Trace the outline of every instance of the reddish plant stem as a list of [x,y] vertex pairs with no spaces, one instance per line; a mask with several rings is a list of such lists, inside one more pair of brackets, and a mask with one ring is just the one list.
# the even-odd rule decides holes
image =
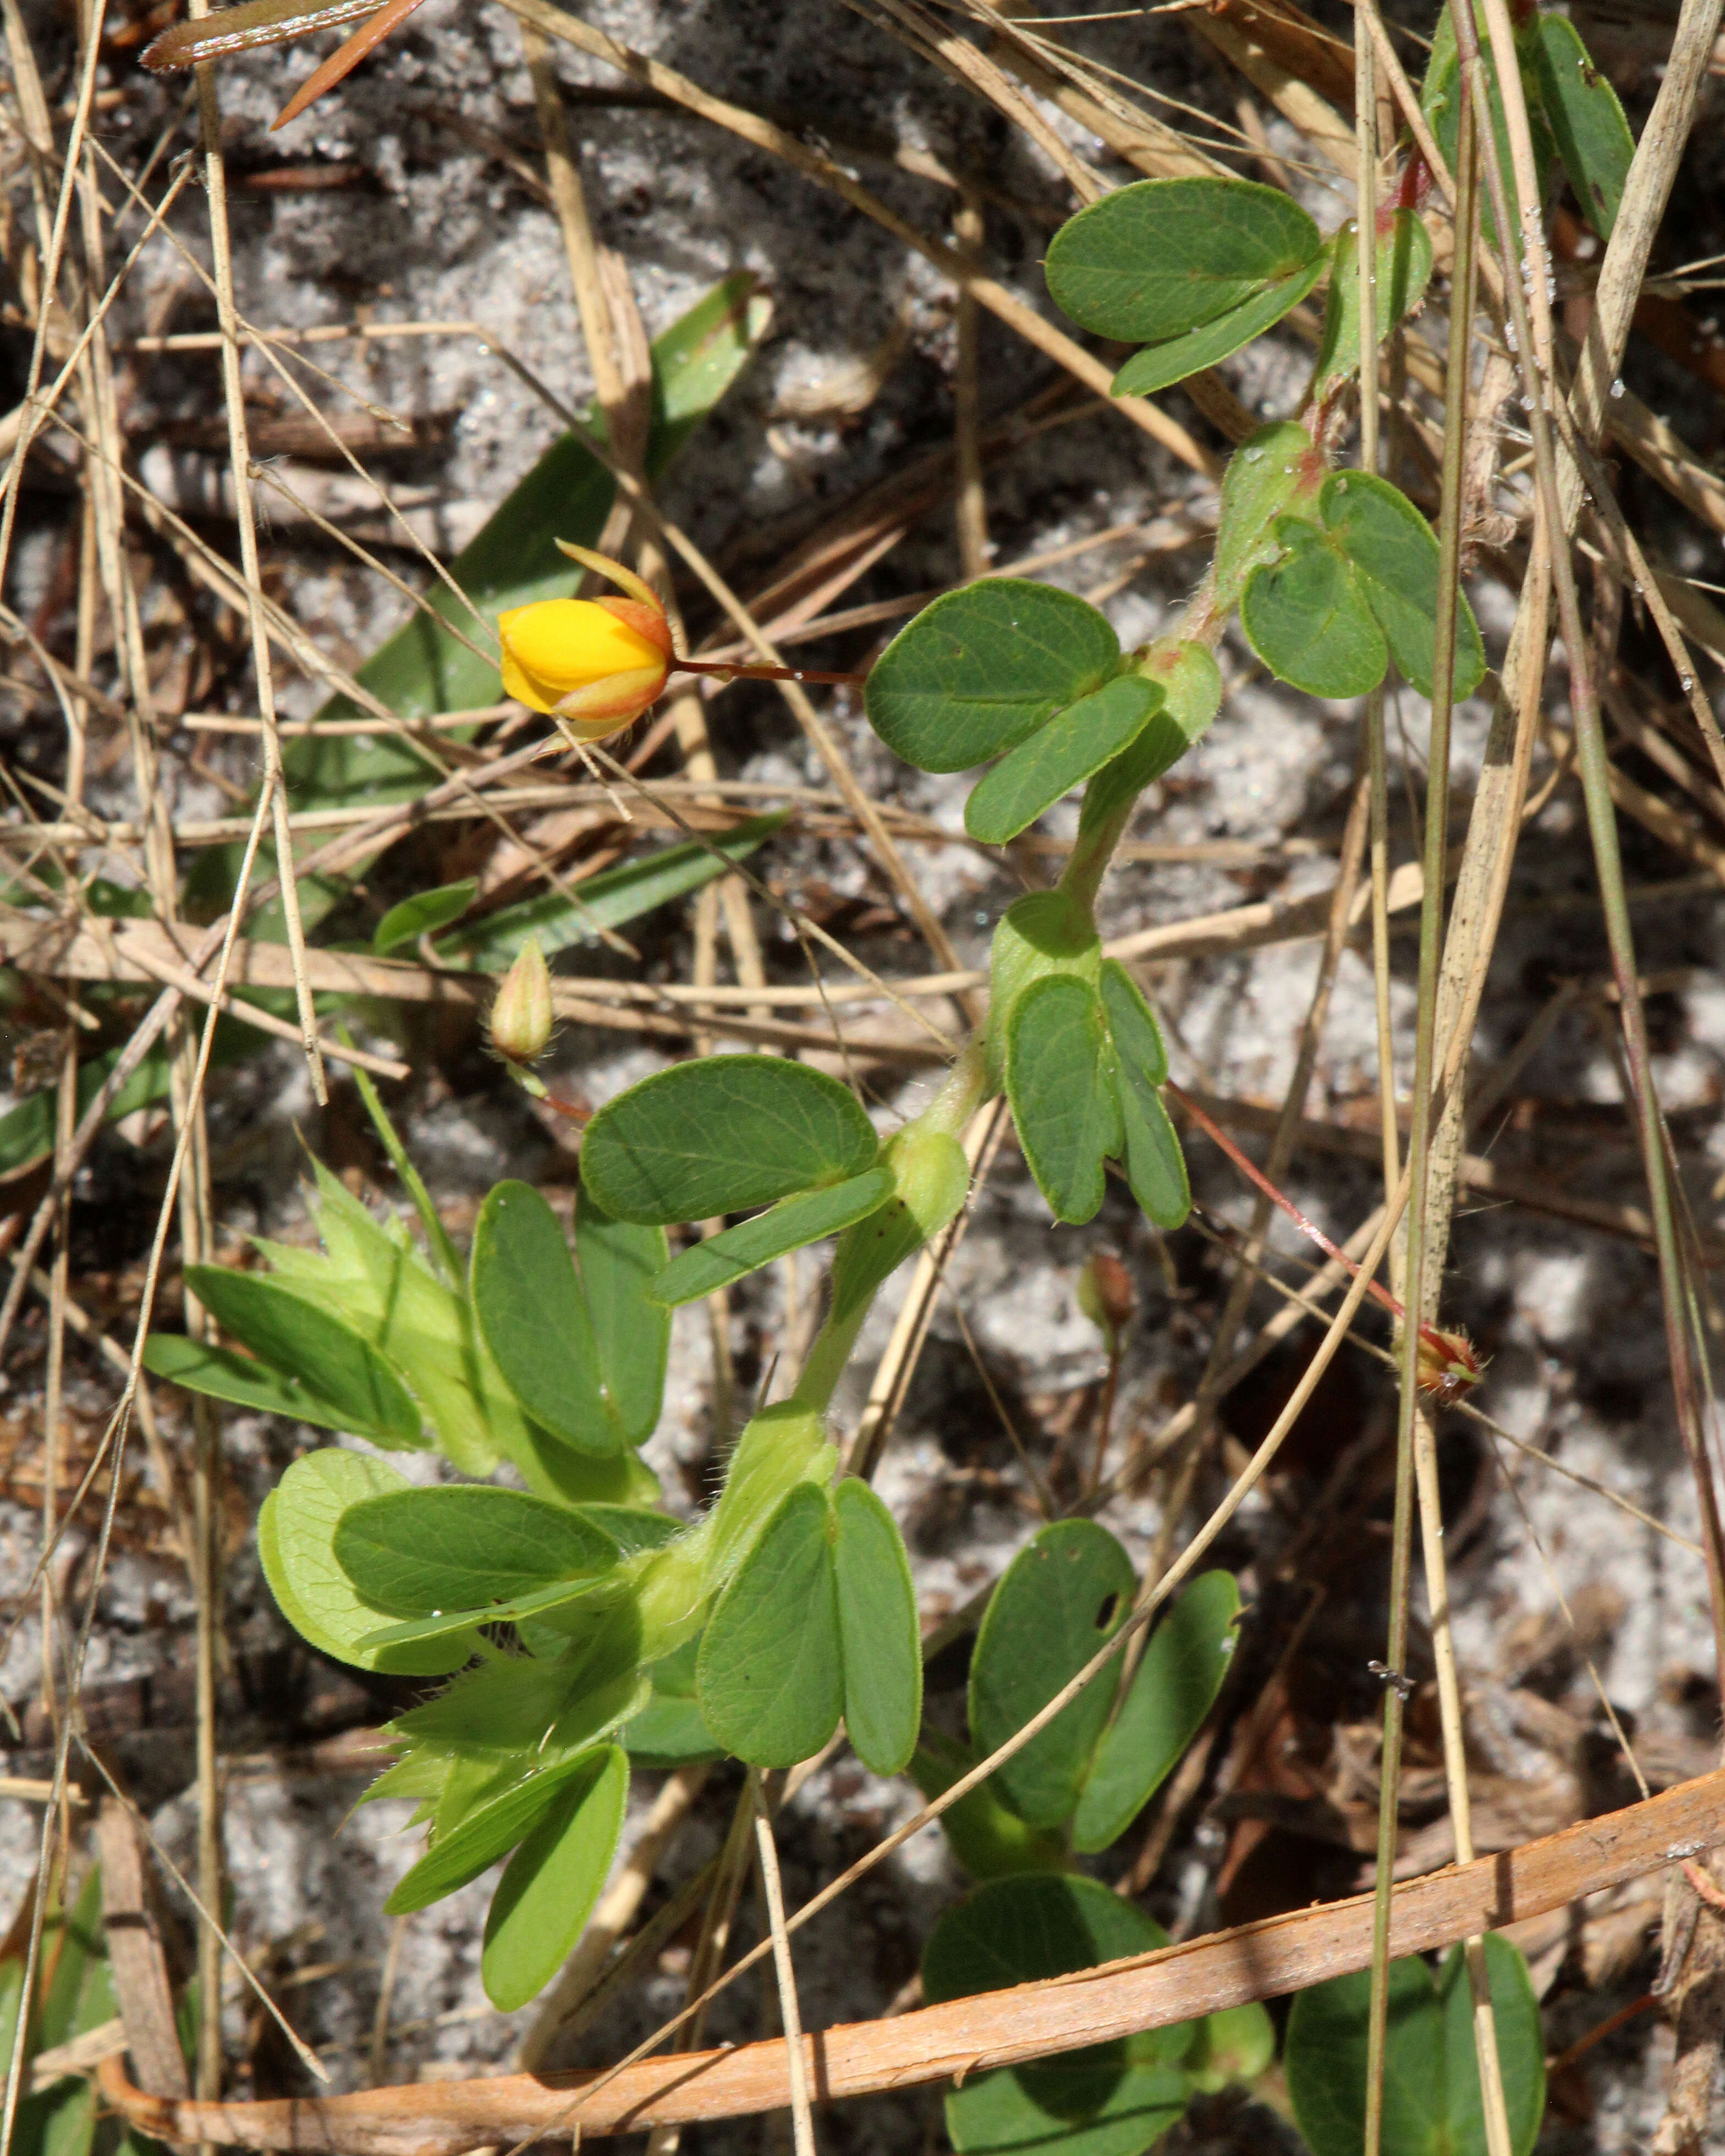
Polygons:
[[[1332,1260],[1343,1265],[1354,1278],[1361,1270],[1356,1262],[1281,1191],[1199,1105],[1173,1081],[1166,1081],[1163,1088],[1238,1169]],[[1444,1332],[1422,1321],[1418,1328],[1421,1342],[1444,1368],[1470,1382],[1480,1373],[1471,1347],[1458,1334]],[[1368,1292],[1400,1322],[1407,1322],[1404,1306],[1374,1278],[1367,1283]]]

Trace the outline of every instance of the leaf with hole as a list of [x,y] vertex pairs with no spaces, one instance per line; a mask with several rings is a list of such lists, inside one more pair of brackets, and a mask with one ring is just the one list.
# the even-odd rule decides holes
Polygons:
[[971,836],[983,844],[1003,844],[1018,835],[1048,808],[1134,742],[1164,700],[1161,685],[1137,675],[1121,675],[1060,712],[1004,757],[972,791],[965,808],[965,825]]
[[837,1725],[845,1702],[833,1546],[833,1515],[824,1492],[804,1482],[787,1491],[717,1603],[702,1639],[698,1661],[698,1701],[707,1727],[726,1749],[754,1767],[788,1768],[819,1751]]
[[[1384,2087],[1383,2147],[1398,2156],[1486,2156],[1487,2146],[1472,2024],[1472,2003],[1463,1948],[1452,1948],[1435,1979],[1425,1961],[1411,1958],[1391,1963]],[[1285,2036],[1284,2066],[1296,2117],[1313,2156],[1358,2156],[1363,2146],[1369,1974],[1363,1971],[1315,1984],[1296,1994]],[[1528,2156],[1538,2135],[1545,2096],[1544,2046],[1539,2009],[1521,1954],[1510,1942],[1494,1933],[1486,1935],[1485,1951],[1513,2156]]]
[[875,732],[902,760],[927,773],[948,773],[970,769],[1019,746],[1056,715],[1101,685],[1120,666],[1119,640],[1104,616],[1080,598],[1045,584],[1002,577],[971,584],[932,602],[897,634],[870,672],[865,690],[865,710]]
[[[1115,1537],[1091,1522],[1067,1520],[1041,1528],[1016,1557],[994,1589],[978,1635],[969,1675],[969,1717],[972,1742],[985,1757],[1017,1733],[1112,1637],[1129,1611],[1136,1583],[1130,1561]],[[1108,1717],[1120,1678],[1117,1656],[1029,1743],[998,1768],[988,1786],[1032,1826],[1053,1827],[1068,1820],[1077,1804],[1094,1748]]]
[[617,1848],[628,1799],[629,1762],[620,1748],[608,1744],[592,1756],[592,1766],[570,1779],[511,1857],[490,1902],[484,1932],[480,1969],[486,1996],[500,2011],[511,2011],[528,2003],[557,1973],[583,1929],[603,1888]]
[[266,1578],[283,1614],[313,1646],[340,1661],[363,1669],[409,1675],[442,1675],[463,1666],[474,1652],[472,1637],[439,1640],[418,1647],[386,1650],[361,1645],[387,1614],[362,1597],[335,1558],[333,1543],[338,1524],[349,1508],[371,1498],[408,1489],[404,1478],[386,1463],[367,1454],[327,1447],[294,1461],[260,1509],[258,1532],[259,1553]]
[[1117,341],[1155,345],[1180,336],[1247,305],[1270,286],[1286,297],[1273,321],[1308,289],[1322,264],[1322,239],[1313,220],[1282,189],[1224,177],[1145,181],[1117,189],[1067,221],[1050,245],[1045,270],[1050,294],[1065,313],[1087,330]]
[[492,1486],[449,1485],[394,1492],[356,1503],[346,1512],[334,1534],[335,1558],[361,1595],[379,1609],[403,1616],[433,1616],[441,1609],[479,1608],[606,1572],[618,1562],[618,1546],[580,1514],[521,1492]]
[[383,1357],[343,1320],[272,1279],[210,1265],[187,1266],[185,1283],[223,1328],[265,1363],[298,1377],[305,1391],[316,1396],[323,1410],[314,1419],[394,1448],[418,1448],[426,1444],[419,1408]]
[[1532,54],[1544,110],[1565,170],[1586,220],[1604,239],[1611,236],[1635,146],[1615,89],[1593,64],[1578,29],[1568,17],[1541,12]]
[[1284,516],[1275,527],[1282,552],[1278,560],[1255,570],[1246,583],[1240,610],[1241,624],[1255,653],[1279,679],[1312,695],[1339,700],[1366,694],[1382,680],[1389,658],[1385,639],[1348,558],[1327,533],[1301,519]]
[[695,1301],[792,1251],[835,1235],[878,1210],[893,1193],[893,1177],[889,1168],[878,1167],[840,1183],[788,1197],[752,1219],[690,1245],[655,1276],[652,1292],[659,1303],[671,1307]]
[[1024,1154],[1045,1199],[1058,1219],[1081,1224],[1094,1217],[1104,1195],[1104,1163],[1121,1145],[1121,1124],[1102,1009],[1094,987],[1070,974],[1049,974],[1034,981],[1018,995],[1009,1011],[1006,1030],[1006,1089]]
[[626,1440],[619,1420],[609,1410],[588,1309],[562,1225],[538,1191],[517,1180],[495,1185],[483,1202],[474,1234],[470,1262],[471,1297],[481,1332],[501,1373],[526,1413],[562,1440],[583,1452],[603,1456],[622,1450]]
[[801,1191],[824,1188],[865,1174],[875,1164],[880,1147],[870,1120],[848,1089],[835,1079],[785,1057],[724,1054],[678,1064],[632,1086],[599,1111],[587,1128],[581,1151],[582,1179],[599,1205],[614,1219],[649,1225],[691,1222],[768,1205]]
[[1214,1703],[1231,1663],[1240,1604],[1237,1584],[1231,1573],[1216,1569],[1193,1580],[1159,1620],[1113,1720],[1097,1744],[1072,1824],[1073,1846],[1084,1854],[1104,1850],[1125,1832],[1184,1753]]
[[[1337,471],[1326,481],[1321,496],[1321,511],[1327,530],[1352,566],[1359,591],[1372,610],[1397,667],[1413,686],[1428,699],[1433,692],[1440,559],[1437,541],[1426,521],[1400,491],[1377,475]],[[1479,630],[1465,594],[1458,591],[1452,690],[1457,699],[1471,694],[1485,675],[1486,660]]]
[[[1195,2026],[1188,2022],[1065,2053],[1042,2062],[971,2075],[945,2099],[948,2137],[959,2156],[993,2156],[993,2152],[1059,2149],[1061,2156],[1139,2156],[1186,2110],[1190,2088],[1181,2066],[1194,2046]],[[1155,1951],[1168,1943],[1166,1933],[1132,1903],[1094,1880],[1032,1874],[984,1883],[938,1919],[923,1953],[924,1994],[932,2005],[1072,1974],[1106,1961]]]
[[854,1476],[840,1481],[832,1496],[834,1573],[844,1683],[844,1713],[848,1737],[858,1757],[875,1773],[887,1777],[902,1771],[915,1750],[922,1703],[922,1647],[915,1592],[905,1546],[891,1513],[866,1483]]
[[413,896],[388,908],[373,932],[372,947],[374,955],[385,956],[402,944],[417,944],[422,936],[434,935],[465,914],[478,891],[477,878],[468,878]]

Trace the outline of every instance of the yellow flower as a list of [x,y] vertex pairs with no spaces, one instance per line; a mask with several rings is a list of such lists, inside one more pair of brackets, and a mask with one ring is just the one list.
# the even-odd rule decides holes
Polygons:
[[499,620],[504,691],[534,709],[557,716],[578,739],[596,740],[623,730],[657,698],[665,686],[673,654],[669,625],[662,606],[648,587],[617,562],[561,542],[564,552],[622,585],[633,596],[624,598],[551,599],[505,611]]

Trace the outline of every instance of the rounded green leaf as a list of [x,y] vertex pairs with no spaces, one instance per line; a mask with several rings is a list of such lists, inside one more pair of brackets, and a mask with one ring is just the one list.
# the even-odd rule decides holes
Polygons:
[[578,1188],[575,1210],[575,1244],[581,1286],[597,1353],[606,1409],[629,1446],[642,1445],[657,1426],[662,1404],[671,1326],[669,1314],[649,1294],[649,1285],[667,1261],[668,1245],[662,1227],[615,1220],[604,1212],[583,1184]]
[[[1108,1642],[1129,1612],[1136,1584],[1130,1561],[1115,1537],[1091,1522],[1067,1520],[1041,1528],[1009,1567],[993,1594],[978,1635],[969,1675],[969,1717],[973,1744],[985,1757],[1010,1738]],[[1024,1748],[996,1769],[988,1786],[1032,1826],[1058,1826],[1073,1813],[1118,1686],[1120,1665],[1117,1657]]]
[[[1485,2156],[1487,2148],[1463,1949],[1450,1953],[1436,1980],[1424,1961],[1411,1958],[1390,1964],[1384,2095],[1383,2147],[1398,2156]],[[1358,2156],[1363,2145],[1369,1974],[1363,1971],[1316,1984],[1296,1994],[1286,2033],[1284,2061],[1288,2087],[1299,2126],[1314,2156]],[[1507,1940],[1492,1933],[1484,1942],[1513,2156],[1527,2156],[1538,2138],[1545,2094],[1544,2051],[1539,2010],[1520,1953]]]
[[1121,1126],[1101,1008],[1095,988],[1073,975],[1055,973],[1032,981],[1013,1002],[1006,1026],[1006,1087],[1022,1149],[1042,1194],[1058,1219],[1076,1224],[1092,1219],[1102,1203],[1105,1159],[1119,1147]]
[[1287,274],[1271,279],[1245,301],[1178,336],[1147,345],[1122,366],[1110,388],[1114,396],[1146,395],[1183,380],[1226,358],[1275,325],[1307,295],[1323,274],[1324,257],[1322,249]]
[[329,1447],[295,1461],[265,1500],[258,1521],[259,1552],[266,1578],[285,1616],[315,1647],[341,1661],[364,1669],[410,1675],[440,1675],[461,1667],[474,1651],[471,1637],[438,1640],[417,1646],[381,1649],[360,1644],[377,1629],[386,1613],[362,1599],[334,1555],[333,1539],[341,1517],[353,1504],[409,1487],[397,1471],[368,1455]]
[[288,1374],[322,1404],[325,1412],[317,1419],[388,1446],[417,1448],[424,1444],[421,1411],[389,1364],[358,1332],[336,1316],[268,1276],[196,1265],[185,1268],[185,1283],[224,1330],[268,1363]]
[[[963,2156],[1013,2149],[1060,2150],[1061,2156],[1139,2156],[1185,2110],[1189,2088],[1181,2065],[1194,2046],[1194,2026],[1183,2023],[1061,2055],[1036,2065],[997,2070],[969,2077],[946,2097],[947,2123],[952,2146]],[[1071,1974],[1105,1962],[1155,1951],[1168,1943],[1166,1933],[1132,1903],[1088,1878],[1040,1874],[999,1879],[981,1887],[939,1919],[923,1953],[924,1995],[933,2004]]]
[[973,790],[965,809],[965,825],[972,837],[984,844],[1001,844],[1020,834],[1046,809],[1134,742],[1164,699],[1161,685],[1137,675],[1121,675],[1060,712],[1006,756]]
[[1266,285],[1292,280],[1322,257],[1322,238],[1312,219],[1281,190],[1263,184],[1232,179],[1197,177],[1138,182],[1117,190],[1068,220],[1050,244],[1045,268],[1050,292],[1064,311],[1088,331],[1126,342],[1160,343],[1210,322],[1251,300]]
[[1014,747],[1060,711],[1101,685],[1119,665],[1119,641],[1104,616],[1082,599],[1048,585],[1003,577],[972,584],[932,602],[895,638],[870,670],[865,690],[865,711],[875,732],[901,759],[926,772],[945,773],[970,769]]
[[819,1750],[836,1727],[843,1707],[843,1677],[832,1542],[833,1517],[824,1492],[809,1483],[799,1483],[784,1496],[719,1600],[703,1636],[698,1660],[697,1697],[707,1727],[726,1748],[752,1766],[788,1768]]
[[1280,679],[1316,696],[1340,699],[1366,694],[1383,679],[1389,657],[1384,638],[1348,557],[1319,530],[1301,520],[1285,516],[1276,526],[1282,552],[1278,560],[1255,570],[1246,583],[1240,610],[1242,625],[1255,651]]
[[602,1889],[616,1851],[626,1808],[629,1778],[628,1759],[616,1745],[606,1745],[593,1756],[591,1768],[568,1780],[510,1861],[491,1902],[485,1928],[480,1974],[491,2004],[506,2013],[527,2004],[556,1974],[584,1927]]
[[350,1506],[335,1531],[335,1558],[360,1594],[380,1610],[406,1616],[430,1616],[442,1609],[479,1608],[608,1570],[618,1561],[618,1546],[580,1514],[519,1491],[481,1484],[393,1491]]
[[798,1191],[825,1187],[867,1173],[880,1150],[873,1126],[851,1092],[837,1080],[788,1058],[745,1054],[708,1056],[675,1065],[629,1089],[599,1111],[588,1127],[580,1152],[583,1179],[598,1204],[614,1219],[649,1224],[693,1222],[773,1204]]
[[[1418,510],[1389,482],[1374,475],[1338,471],[1325,481],[1320,506],[1326,528],[1351,564],[1359,592],[1370,607],[1399,670],[1420,693],[1430,698],[1434,681],[1435,624],[1440,562],[1436,537]],[[1486,673],[1486,658],[1478,629],[1465,594],[1458,593],[1453,680],[1455,697],[1469,695]]]
[[1086,1854],[1106,1849],[1123,1833],[1179,1760],[1213,1705],[1231,1663],[1240,1602],[1234,1575],[1216,1569],[1192,1581],[1157,1625],[1118,1712],[1100,1741],[1072,1823],[1074,1847]]
[[838,1617],[844,1672],[844,1713],[848,1737],[858,1757],[875,1774],[891,1776],[903,1770],[915,1750],[922,1717],[922,1678],[921,1639],[914,1587],[903,1541],[891,1512],[865,1482],[850,1476],[839,1482],[831,1502],[836,1531],[834,1549]]
[[882,1165],[837,1185],[789,1197],[757,1217],[689,1246],[659,1273],[652,1283],[653,1296],[661,1304],[671,1307],[698,1299],[792,1251],[838,1233],[879,1209],[893,1193],[892,1172]]
[[583,1452],[603,1456],[623,1450],[624,1433],[608,1411],[592,1325],[563,1229],[544,1198],[525,1183],[507,1180],[493,1187],[482,1204],[473,1240],[470,1269],[472,1301],[481,1332],[498,1369],[526,1412],[551,1433]]
[[1635,141],[1613,85],[1592,63],[1578,30],[1568,18],[1555,13],[1539,13],[1533,55],[1544,111],[1575,195],[1589,224],[1604,239],[1610,237],[1635,148]]

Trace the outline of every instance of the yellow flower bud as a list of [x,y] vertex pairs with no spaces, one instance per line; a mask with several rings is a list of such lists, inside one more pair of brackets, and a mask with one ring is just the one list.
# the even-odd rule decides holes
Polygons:
[[491,1040],[499,1053],[513,1063],[529,1064],[543,1053],[552,1034],[553,1017],[550,976],[546,961],[536,938],[528,937],[504,978],[493,1005],[490,1019]]
[[500,617],[499,629],[503,648],[502,682],[506,692],[536,710],[572,720],[578,735],[599,739],[630,722],[661,693],[669,670],[670,641],[662,613],[634,601],[557,598],[508,610]]

